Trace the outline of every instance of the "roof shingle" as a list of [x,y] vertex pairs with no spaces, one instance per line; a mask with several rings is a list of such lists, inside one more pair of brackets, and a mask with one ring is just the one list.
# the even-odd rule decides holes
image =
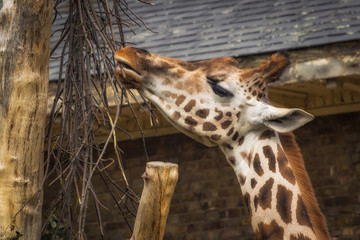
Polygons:
[[[224,1],[214,0],[171,0],[167,1],[155,0],[155,6],[146,5],[134,0],[128,3],[131,9],[146,22],[148,26],[159,34],[154,34],[144,27],[134,26],[135,36],[129,30],[125,31],[127,42],[134,43],[138,47],[163,55],[189,61],[193,61],[226,56],[239,56],[263,53],[287,49],[293,49],[360,39],[360,0],[269,0],[265,1],[259,0],[228,0]],[[56,60],[51,61],[51,79],[56,79],[57,75],[55,70]],[[60,20],[54,26],[54,31],[61,24]],[[56,42],[55,37],[52,44]]]

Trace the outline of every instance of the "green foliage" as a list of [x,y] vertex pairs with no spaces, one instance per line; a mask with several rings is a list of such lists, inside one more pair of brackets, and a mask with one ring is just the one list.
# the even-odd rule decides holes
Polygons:
[[16,229],[16,223],[15,218],[14,218],[11,223],[10,226],[10,231],[16,235],[8,237],[7,236],[6,240],[17,240],[22,236],[24,236],[24,234],[14,229]]
[[17,235],[10,237],[8,237],[7,240],[17,240],[22,236],[23,236],[25,235],[19,232],[20,231],[15,231],[15,234]]
[[69,239],[69,235],[68,231],[69,229],[66,225],[66,224],[63,219],[59,219],[53,214],[51,215],[50,215],[47,221],[46,226],[42,234],[41,239],[42,240],[55,240],[59,239],[63,240],[67,240]]

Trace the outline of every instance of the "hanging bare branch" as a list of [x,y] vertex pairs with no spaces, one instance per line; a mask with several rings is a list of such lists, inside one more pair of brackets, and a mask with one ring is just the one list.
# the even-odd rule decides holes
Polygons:
[[[125,0],[61,0],[57,0],[55,6],[60,7],[67,3],[68,9],[68,15],[61,15],[59,11],[55,11],[55,17],[66,17],[59,39],[50,53],[55,54],[57,48],[62,48],[60,56],[51,56],[60,59],[60,63],[58,85],[50,115],[50,121],[47,128],[47,141],[46,181],[51,187],[60,186],[59,195],[53,202],[48,212],[50,217],[43,230],[48,229],[49,221],[58,221],[66,224],[66,229],[57,229],[53,234],[67,234],[68,238],[86,239],[84,228],[86,222],[87,206],[90,201],[94,202],[96,214],[98,218],[100,235],[103,235],[101,209],[108,209],[100,201],[92,179],[95,174],[100,176],[130,229],[128,217],[135,217],[139,199],[130,188],[124,171],[120,149],[117,144],[117,122],[121,117],[123,104],[129,104],[129,99],[126,93],[115,81],[113,71],[115,63],[113,56],[115,51],[126,45],[123,27],[127,27],[132,31],[131,26],[142,25],[152,31],[139,16],[132,11]],[[120,185],[107,172],[108,166],[117,163],[124,184]],[[115,116],[111,115],[106,87],[110,85],[115,93],[115,101],[117,108]],[[107,139],[102,145],[95,141],[95,134],[98,129],[108,129],[108,135]],[[104,154],[108,147],[111,141],[115,152],[116,159],[105,159]],[[56,121],[60,123],[60,132],[54,134],[53,127]],[[143,137],[144,133],[130,104],[130,106]],[[148,111],[151,119],[155,118],[153,111],[150,107]],[[154,5],[150,2],[141,1],[145,4]],[[76,199],[76,204],[71,200]]]

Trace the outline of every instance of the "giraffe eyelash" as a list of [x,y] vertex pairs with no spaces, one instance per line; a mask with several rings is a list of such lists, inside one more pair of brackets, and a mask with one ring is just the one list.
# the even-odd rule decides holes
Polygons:
[[224,88],[218,85],[219,82],[220,81],[210,77],[207,77],[207,82],[211,87],[214,93],[219,96],[222,97],[233,97],[234,95],[230,92]]

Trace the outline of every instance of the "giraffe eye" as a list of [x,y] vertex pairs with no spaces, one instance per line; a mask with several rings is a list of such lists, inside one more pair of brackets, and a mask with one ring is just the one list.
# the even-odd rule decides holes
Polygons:
[[209,77],[207,77],[207,82],[211,87],[214,93],[219,96],[222,97],[233,97],[234,95],[230,92],[224,88],[218,85],[218,83],[219,81],[213,78]]

